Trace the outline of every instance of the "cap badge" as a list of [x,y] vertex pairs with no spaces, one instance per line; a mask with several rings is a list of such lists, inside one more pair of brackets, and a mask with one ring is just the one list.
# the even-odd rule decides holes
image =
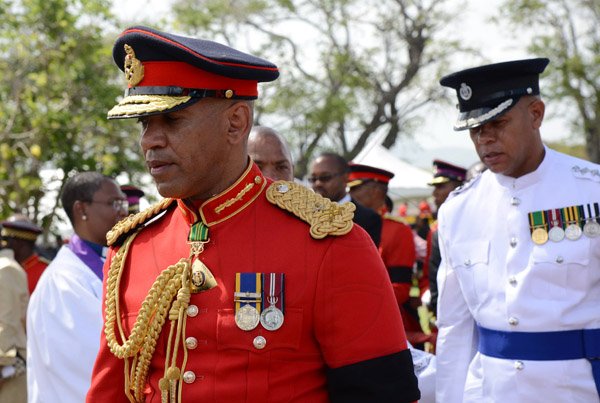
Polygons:
[[132,47],[126,44],[125,43],[124,47],[126,54],[124,62],[124,67],[125,77],[128,84],[133,87],[134,86],[141,82],[144,76],[144,67],[141,62],[141,61],[136,58],[135,53]]
[[459,92],[460,97],[464,100],[467,101],[472,97],[472,90],[470,86],[469,86],[465,83],[461,83],[461,86]]

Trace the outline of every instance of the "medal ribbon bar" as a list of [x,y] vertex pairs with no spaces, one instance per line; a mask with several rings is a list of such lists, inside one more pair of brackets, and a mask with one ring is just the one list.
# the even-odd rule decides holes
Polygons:
[[284,308],[284,273],[266,273],[263,277],[263,309],[266,309],[268,306],[273,305],[279,309],[283,313],[285,313]]
[[247,304],[253,306],[259,314],[261,310],[262,294],[262,273],[236,273],[235,294],[234,292],[235,311],[238,312],[242,306]]

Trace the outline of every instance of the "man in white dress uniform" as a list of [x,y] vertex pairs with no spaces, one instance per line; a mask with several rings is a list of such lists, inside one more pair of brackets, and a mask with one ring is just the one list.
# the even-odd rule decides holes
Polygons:
[[489,65],[465,70],[443,77],[440,83],[457,91],[460,114],[454,130],[468,130],[480,159],[489,169],[452,193],[439,212],[439,233],[442,262],[437,279],[440,292],[438,308],[439,331],[438,342],[436,400],[445,403],[470,402],[598,402],[600,386],[600,232],[599,218],[600,188],[600,166],[556,152],[543,145],[540,134],[545,108],[539,94],[538,78],[548,64],[549,59],[529,59]]

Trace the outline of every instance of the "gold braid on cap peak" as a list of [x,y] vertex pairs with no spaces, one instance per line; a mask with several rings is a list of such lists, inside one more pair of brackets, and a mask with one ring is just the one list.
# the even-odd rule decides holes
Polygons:
[[354,212],[357,207],[352,203],[345,203],[341,205],[326,198],[301,185],[287,181],[276,181],[267,189],[266,196],[269,201],[281,208],[292,213],[306,222],[310,224],[310,233],[313,238],[317,239],[321,239],[329,235],[345,235],[352,229]]
[[127,235],[133,230],[137,228],[156,216],[160,213],[168,208],[174,201],[175,199],[167,198],[134,215],[130,215],[122,220],[115,224],[111,230],[109,230],[106,236],[108,246],[117,245],[123,242]]

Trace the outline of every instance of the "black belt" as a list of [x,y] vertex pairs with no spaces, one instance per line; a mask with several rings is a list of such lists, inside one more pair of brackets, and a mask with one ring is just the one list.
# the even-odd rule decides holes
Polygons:
[[388,268],[390,279],[392,283],[403,283],[412,284],[413,271],[412,267],[404,266],[394,266]]

